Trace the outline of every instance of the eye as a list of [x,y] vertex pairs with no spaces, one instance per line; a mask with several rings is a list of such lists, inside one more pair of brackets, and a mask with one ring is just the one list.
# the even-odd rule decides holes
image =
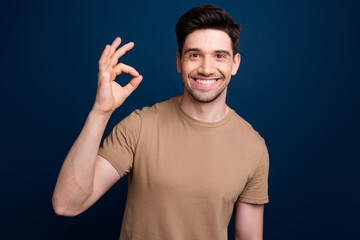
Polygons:
[[198,58],[199,56],[199,54],[197,53],[194,53],[190,54],[190,57],[193,58]]
[[219,58],[225,58],[225,55],[221,54],[217,54],[216,57]]

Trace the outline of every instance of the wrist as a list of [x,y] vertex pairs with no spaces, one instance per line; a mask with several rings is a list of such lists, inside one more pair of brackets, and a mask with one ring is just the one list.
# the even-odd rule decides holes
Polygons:
[[105,112],[98,110],[94,108],[92,108],[89,114],[90,115],[97,118],[106,119],[108,120],[111,117],[112,113],[113,112]]

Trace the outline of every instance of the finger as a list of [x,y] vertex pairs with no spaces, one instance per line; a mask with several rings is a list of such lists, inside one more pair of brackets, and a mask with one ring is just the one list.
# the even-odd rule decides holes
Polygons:
[[123,72],[131,74],[134,77],[138,77],[139,75],[139,73],[132,67],[122,63],[118,63],[120,64],[117,64],[114,68],[115,73],[118,75],[122,73]]
[[139,75],[138,77],[134,77],[127,85],[123,87],[125,91],[127,91],[129,95],[138,87],[141,82],[143,78],[143,76]]
[[117,63],[119,58],[122,56],[128,51],[134,47],[134,43],[132,42],[130,42],[124,45],[120,48],[111,56],[110,65],[111,66],[115,66]]
[[105,63],[109,53],[110,48],[111,47],[107,44],[104,50],[103,51],[103,52],[99,60],[99,65],[102,64],[104,64]]
[[114,53],[117,48],[118,48],[121,43],[121,39],[120,37],[116,37],[114,41],[113,42],[110,47],[110,51],[108,56],[107,63],[111,60],[110,59]]

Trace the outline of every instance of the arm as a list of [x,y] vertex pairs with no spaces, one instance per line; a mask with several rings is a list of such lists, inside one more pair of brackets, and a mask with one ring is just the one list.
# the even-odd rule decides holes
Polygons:
[[263,240],[263,218],[264,204],[251,204],[243,202],[238,201],[235,206],[234,226],[235,236],[235,240]]
[[86,210],[102,196],[120,177],[117,172],[108,161],[97,154],[102,135],[107,122],[107,118],[97,115],[93,112],[90,112],[82,131],[70,150],[62,166],[53,195],[53,206],[56,214],[66,216],[75,216]]
[[[121,63],[118,64],[118,59],[134,46],[133,42],[126,44],[117,50],[121,42],[120,38],[116,38],[111,46],[107,45],[100,58],[99,65],[98,83],[95,102],[80,134],[74,143],[66,157],[58,177],[52,200],[53,206],[56,213],[60,215],[70,216],[74,216],[84,211],[100,198],[120,177],[114,168],[103,158],[97,154],[103,133],[109,119],[113,111],[119,107],[124,101],[141,82],[142,76],[133,68]],[[113,80],[123,72],[129,73],[134,77],[127,85],[123,87]]]

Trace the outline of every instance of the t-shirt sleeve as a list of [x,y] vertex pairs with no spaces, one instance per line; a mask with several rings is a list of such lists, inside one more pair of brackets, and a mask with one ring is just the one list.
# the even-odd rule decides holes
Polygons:
[[237,201],[255,204],[263,204],[269,202],[268,191],[268,184],[269,162],[269,156],[268,151],[265,145],[265,146],[260,158],[258,165],[253,175],[250,179],[246,184],[242,192],[238,197]]
[[99,147],[98,154],[104,158],[113,165],[113,166],[118,172],[121,177],[130,172],[132,168],[133,163],[133,159],[135,152],[139,135],[141,128],[141,118],[137,109],[117,124],[112,130],[108,136],[104,140],[102,146]]

